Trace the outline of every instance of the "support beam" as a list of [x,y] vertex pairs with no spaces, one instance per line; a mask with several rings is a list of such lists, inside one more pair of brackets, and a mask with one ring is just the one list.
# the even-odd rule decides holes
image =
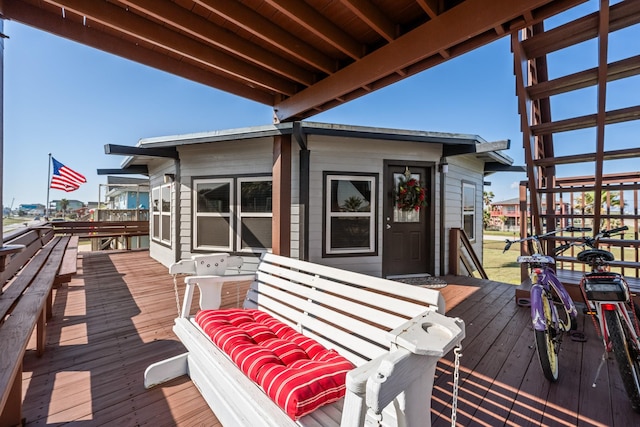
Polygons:
[[273,153],[272,186],[273,209],[272,216],[272,252],[277,255],[290,256],[291,242],[291,151],[292,147],[291,134],[274,136]]
[[604,146],[605,132],[606,108],[607,66],[609,26],[609,0],[600,0],[600,8],[598,26],[598,82],[596,144],[596,152],[594,192],[594,212],[593,235],[598,234],[600,229],[600,220],[602,201],[602,191]]

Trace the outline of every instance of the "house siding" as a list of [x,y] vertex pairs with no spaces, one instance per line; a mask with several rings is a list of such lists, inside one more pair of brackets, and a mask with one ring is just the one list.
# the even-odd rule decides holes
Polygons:
[[[445,182],[445,204],[446,208],[445,215],[444,227],[446,235],[444,240],[445,244],[444,254],[448,254],[449,248],[449,233],[452,228],[463,228],[462,213],[462,193],[463,183],[469,183],[476,186],[475,212],[475,226],[476,238],[472,242],[473,249],[482,260],[482,211],[483,177],[484,163],[480,160],[469,157],[456,156],[458,157],[448,157],[449,171],[446,175]],[[445,259],[445,271],[450,272],[448,256]]]
[[[482,257],[482,199],[484,162],[472,156],[453,156],[448,158],[449,172],[444,176],[437,167],[442,155],[442,144],[376,139],[360,139],[348,136],[336,136],[307,134],[307,145],[310,155],[308,230],[304,230],[304,210],[299,201],[300,148],[293,139],[291,158],[291,235],[290,257],[301,258],[301,240],[308,233],[308,257],[309,261],[375,276],[382,276],[384,220],[381,201],[385,199],[383,192],[383,175],[385,171],[385,161],[400,162],[422,162],[433,165],[432,193],[428,196],[432,205],[433,232],[431,238],[435,241],[433,256],[434,274],[439,275],[448,273],[448,242],[450,228],[462,228],[462,182],[468,182],[476,185],[476,239],[473,245],[478,254]],[[224,177],[244,175],[272,175],[274,142],[272,136],[178,146],[180,156],[179,185],[179,203],[173,203],[172,248],[151,241],[151,256],[168,266],[177,259],[189,259],[192,255],[193,221],[192,186],[194,178]],[[323,180],[325,172],[374,174],[378,176],[376,223],[376,254],[368,256],[323,256]],[[151,188],[163,184],[164,173],[176,173],[173,160],[160,159],[150,162]],[[239,253],[244,255],[246,271],[257,263],[257,254]],[[444,199],[446,215],[441,219],[441,203]],[[445,191],[441,194],[441,178],[445,176]],[[444,228],[445,235],[441,236],[439,231]]]
[[[171,243],[171,248],[150,238],[149,250],[151,257],[157,260],[164,265],[169,265],[175,261],[175,253],[174,248],[176,244],[175,216],[178,211],[176,201],[176,188],[177,182],[172,185],[172,200]],[[156,187],[164,185],[164,174],[175,174],[175,164],[173,160],[166,160],[155,160],[149,163],[148,167],[150,179],[150,190]],[[152,205],[153,201],[151,199],[149,212],[150,220],[152,217]]]
[[[382,182],[385,160],[396,160],[438,162],[442,149],[440,144],[427,144],[398,141],[368,140],[311,135],[308,139],[308,147],[311,152],[309,224],[309,261],[375,276],[382,276],[382,239],[384,222],[382,217],[383,212],[381,203],[384,199]],[[367,256],[323,257],[322,251],[323,227],[323,172],[360,173],[378,174],[377,203],[377,255]],[[435,210],[435,222],[439,225],[439,198],[434,196]],[[437,250],[435,264],[437,269],[439,261],[439,254]],[[437,173],[434,188],[438,189],[439,181]],[[436,234],[434,238],[439,239],[438,227],[435,227]]]

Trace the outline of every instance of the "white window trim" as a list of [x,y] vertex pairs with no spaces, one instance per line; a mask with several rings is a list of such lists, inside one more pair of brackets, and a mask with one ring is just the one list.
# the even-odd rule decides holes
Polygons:
[[[369,175],[356,175],[326,174],[325,191],[325,253],[328,255],[356,254],[371,254],[376,252],[375,242],[376,237],[375,230],[375,213],[377,212],[376,205],[376,196],[377,192],[376,183],[376,177]],[[369,181],[371,184],[371,195],[370,208],[369,212],[331,212],[331,182],[335,180],[352,180]],[[369,216],[370,220],[369,241],[369,248],[348,248],[332,249],[331,240],[331,219],[334,217],[351,217],[358,217]]]
[[244,182],[248,182],[267,181],[272,182],[272,176],[256,176],[254,177],[242,177],[237,179],[236,192],[236,200],[238,200],[237,206],[236,223],[236,251],[239,252],[256,253],[271,252],[273,248],[253,247],[242,248],[242,218],[256,218],[260,217],[265,218],[273,218],[273,212],[265,213],[259,213],[255,212],[247,213],[242,213],[241,202],[241,184]]
[[[193,248],[199,250],[214,250],[233,251],[233,241],[234,226],[232,221],[235,216],[234,189],[234,182],[233,178],[213,178],[211,179],[194,179],[193,184],[193,194],[192,198],[193,212]],[[230,187],[229,198],[229,213],[210,212],[198,213],[197,206],[197,189],[199,184],[207,184],[210,183],[229,183]],[[229,224],[229,234],[228,238],[229,246],[197,245],[198,239],[198,231],[197,222],[199,217],[211,217],[228,218]]]
[[[163,239],[163,225],[162,216],[169,216],[169,227],[171,228],[172,223],[171,218],[173,206],[173,195],[172,191],[173,189],[172,184],[166,184],[152,188],[152,203],[153,201],[153,192],[158,191],[159,211],[157,212],[152,209],[151,221],[152,219],[151,228],[151,237],[153,241],[171,245],[171,230],[169,230],[169,239]],[[169,188],[169,208],[168,212],[165,212],[162,207],[162,200],[163,188]],[[153,235],[153,231],[156,221],[158,225],[158,237]]]
[[[473,236],[468,236],[471,241],[475,241],[477,237],[476,216],[477,207],[476,205],[477,203],[476,198],[477,188],[475,184],[467,182],[462,182],[462,198],[461,202],[462,218],[461,216],[462,224],[462,228],[464,231],[465,216],[472,216],[473,220],[472,222],[473,232]],[[465,201],[464,197],[465,191],[465,187],[473,190],[473,212],[465,212]]]

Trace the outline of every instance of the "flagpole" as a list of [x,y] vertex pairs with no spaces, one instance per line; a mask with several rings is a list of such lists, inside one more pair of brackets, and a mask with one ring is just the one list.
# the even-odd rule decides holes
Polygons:
[[46,204],[44,212],[44,216],[46,221],[48,221],[49,205],[50,190],[51,170],[51,153],[49,153],[48,156],[48,168],[47,189],[47,193]]

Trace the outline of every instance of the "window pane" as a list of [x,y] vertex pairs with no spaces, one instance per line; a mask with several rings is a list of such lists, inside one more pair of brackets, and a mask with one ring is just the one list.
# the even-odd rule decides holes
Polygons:
[[473,215],[463,215],[463,217],[464,225],[463,223],[464,230],[469,238],[469,239],[473,239],[475,238],[474,233],[474,220],[475,216]]
[[159,188],[156,188],[152,190],[152,208],[154,212],[159,212],[160,202],[159,197],[160,199],[160,192]]
[[171,216],[169,215],[162,215],[161,217],[162,225],[161,229],[162,233],[161,240],[167,241],[171,241],[170,236],[171,226],[170,224],[171,220]]
[[196,244],[198,247],[203,246],[210,246],[229,247],[229,218],[219,217],[197,217],[197,240]]
[[252,212],[269,213],[272,211],[272,181],[256,181],[254,182],[241,182],[241,211],[244,213],[254,213]]
[[471,186],[463,185],[463,211],[468,212],[475,212],[475,187]]
[[197,184],[197,211],[201,213],[204,212],[215,212],[226,213],[230,212],[229,204],[230,202],[230,183],[226,182],[222,182],[220,183],[207,183]]
[[336,180],[331,180],[331,212],[371,212],[371,189],[372,183],[368,180]]
[[368,217],[331,217],[331,249],[360,248],[370,248],[370,223],[371,219]]
[[161,207],[162,212],[166,213],[170,212],[171,202],[171,190],[170,186],[165,186],[161,188],[162,196],[162,209]]
[[160,216],[156,214],[153,215],[153,219],[152,226],[153,226],[152,231],[152,237],[158,239],[160,238],[160,231],[159,233],[160,224],[159,219],[160,221]]
[[242,249],[249,248],[272,248],[272,217],[258,218],[248,218],[246,217],[242,219]]

